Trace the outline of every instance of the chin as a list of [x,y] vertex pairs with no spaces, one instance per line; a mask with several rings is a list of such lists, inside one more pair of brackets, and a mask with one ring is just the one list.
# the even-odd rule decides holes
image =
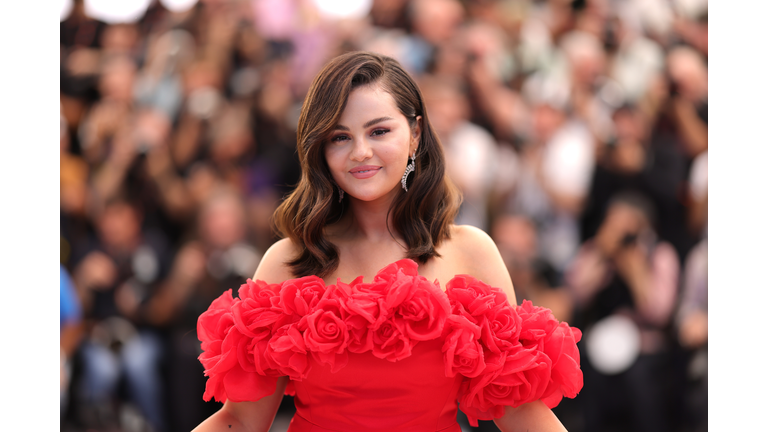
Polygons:
[[368,191],[348,192],[349,196],[359,201],[368,202],[372,202],[384,199],[392,200],[397,196],[398,192],[399,185],[398,183],[398,187],[392,189],[387,192],[377,191],[378,192]]

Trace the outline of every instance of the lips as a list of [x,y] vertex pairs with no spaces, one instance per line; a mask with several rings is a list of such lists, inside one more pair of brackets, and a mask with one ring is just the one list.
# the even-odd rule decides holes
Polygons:
[[364,179],[369,178],[373,176],[379,172],[382,167],[380,166],[364,165],[366,166],[359,166],[352,169],[349,172],[352,176],[358,179]]

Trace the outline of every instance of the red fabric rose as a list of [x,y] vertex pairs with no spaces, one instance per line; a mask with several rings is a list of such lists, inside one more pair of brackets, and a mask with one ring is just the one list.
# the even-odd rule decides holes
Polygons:
[[[226,398],[235,402],[250,401],[256,401],[275,392],[278,372],[272,371],[271,376],[266,376],[258,372],[256,366],[257,359],[263,359],[263,348],[266,344],[266,340],[257,341],[240,333],[237,328],[233,326],[222,344],[222,352],[227,352],[237,360],[227,372],[223,373],[219,371],[214,371],[223,376],[223,386],[226,393]],[[257,343],[262,346],[256,348]]]
[[415,276],[409,285],[402,284],[404,292],[407,288],[407,294],[400,304],[395,308],[395,315],[404,328],[406,336],[416,341],[424,341],[438,338],[442,332],[447,318],[450,313],[450,304],[446,296],[437,283],[430,283],[423,277]]
[[345,304],[345,308],[349,313],[351,315],[358,315],[370,324],[382,321],[384,321],[379,319],[384,309],[383,302],[383,297],[381,294],[373,292],[353,292],[347,300]]
[[481,323],[482,333],[481,339],[486,347],[491,351],[497,353],[512,349],[518,342],[521,329],[521,319],[515,310],[508,304],[501,304],[499,306],[489,309]]
[[280,374],[289,376],[292,380],[300,380],[306,377],[310,369],[310,365],[308,359],[306,346],[301,332],[299,328],[299,322],[294,324],[286,325],[276,330],[267,345],[266,350],[265,357],[270,367],[280,372]]
[[501,289],[493,287],[470,276],[464,275],[457,275],[446,286],[446,293],[450,300],[453,314],[463,316],[480,327],[482,331],[481,338],[484,346],[494,353],[498,353],[515,345],[520,334],[521,322],[520,318],[509,303],[506,295]]
[[[375,323],[384,321],[379,319],[382,314],[384,298],[383,297],[384,290],[379,287],[369,291],[372,285],[362,283],[362,277],[358,277],[349,285],[351,288],[351,293],[344,303],[343,306],[347,313],[345,321],[349,335],[348,350],[353,353],[362,353],[373,349],[372,333],[370,329]],[[385,288],[382,282],[381,287]]]
[[280,286],[276,284],[267,284],[261,280],[253,281],[249,279],[239,289],[238,294],[240,301],[236,301],[232,306],[235,323],[241,332],[253,338],[261,334],[260,338],[267,337],[271,331],[274,324],[281,317],[283,312],[279,305],[279,292]]
[[514,407],[540,399],[544,392],[550,380],[551,360],[543,353],[539,351],[528,352],[521,348],[507,354],[503,368],[495,373],[496,377],[485,388],[484,394],[485,400],[494,405],[508,405]]
[[279,305],[286,316],[290,317],[287,322],[281,321],[277,324],[281,326],[295,321],[311,312],[326,292],[326,287],[324,281],[318,277],[313,275],[296,279],[292,279],[282,282],[280,289],[280,300]]
[[566,322],[560,324],[545,344],[544,352],[552,359],[552,379],[542,398],[543,402],[550,408],[557,406],[564,396],[570,398],[576,397],[583,386],[583,376],[580,366],[580,356],[576,343],[580,340],[582,335],[580,330],[569,326]]
[[[228,289],[212,302],[208,309],[198,318],[197,327],[198,338],[201,342],[201,347],[204,352],[200,356],[201,361],[211,359],[220,354],[220,345],[229,329],[234,323],[231,311],[231,306],[234,301],[231,289]],[[208,368],[204,362],[204,367]]]
[[453,313],[465,316],[471,321],[479,325],[486,316],[493,313],[503,307],[509,306],[506,294],[498,288],[494,288],[487,284],[468,275],[457,275],[446,284],[446,293],[450,301]]
[[374,356],[394,361],[410,356],[412,347],[417,341],[434,339],[442,334],[446,319],[450,312],[450,305],[438,286],[419,276],[417,264],[413,260],[405,259],[391,264],[378,272],[371,283],[358,283],[354,285],[354,291],[347,307],[351,312],[364,318],[368,325],[358,318],[349,319],[351,338],[350,349],[359,352],[370,347]]
[[578,394],[583,385],[583,376],[580,366],[580,355],[576,343],[580,341],[582,334],[579,329],[571,327],[565,322],[559,323],[549,309],[533,306],[530,301],[525,300],[517,309],[522,321],[522,327],[520,341],[524,346],[535,347],[548,356],[552,363],[551,380],[541,399],[550,408],[557,407],[563,396],[573,398]]
[[481,333],[481,328],[464,317],[455,315],[448,317],[447,326],[449,329],[444,341],[442,348],[444,355],[444,360],[446,376],[453,377],[458,373],[470,378],[477,376],[485,370],[486,365],[484,359],[483,348],[479,341]]
[[234,326],[234,320],[230,309],[233,301],[231,288],[214,300],[206,311],[198,317],[197,328],[198,338],[201,342],[203,352],[197,357],[204,367],[205,375],[209,377],[206,383],[206,389],[203,397],[207,402],[212,397],[221,403],[226,399],[226,393],[224,389],[222,376],[211,372],[219,363],[223,363],[218,369],[228,370],[233,365],[235,358],[226,354],[222,356],[221,346],[230,329]]
[[526,349],[519,345],[515,349],[503,356],[503,366],[494,372],[483,374],[477,377],[464,381],[460,390],[459,401],[464,412],[470,417],[487,420],[493,418],[497,418],[503,415],[503,406],[508,405],[514,407],[540,399],[549,383],[551,367],[551,361],[544,353],[531,349]]
[[386,266],[382,269],[374,276],[374,280],[385,280],[392,284],[397,275],[400,272],[407,276],[418,276],[418,264],[414,261],[410,259],[401,259]]
[[347,364],[348,360],[347,346],[349,341],[349,334],[344,319],[346,312],[342,306],[342,301],[337,298],[326,298],[319,302],[314,312],[302,318],[301,327],[307,327],[303,334],[306,347],[317,361],[331,366],[331,371],[335,373]]
[[478,425],[477,420],[491,420],[502,416],[504,411],[504,407],[491,404],[486,401],[482,392],[482,386],[490,384],[490,382],[504,366],[506,357],[506,353],[495,353],[485,349],[484,356],[486,367],[485,371],[476,377],[472,378],[464,378],[461,385],[457,396],[461,410],[466,414],[471,425],[477,427]]
[[404,333],[402,328],[400,328],[394,320],[387,320],[379,325],[375,330],[371,330],[372,348],[372,354],[377,357],[391,361],[396,361],[401,360],[410,356],[412,345],[410,340]]
[[[481,410],[473,406],[468,406],[466,402],[462,403],[461,397],[459,400],[459,407],[466,415],[470,425],[477,428],[479,425],[478,420],[493,420],[502,417],[504,414],[504,406],[493,406],[486,410]],[[459,394],[461,395],[468,382],[462,382],[462,388]]]
[[373,331],[370,330],[370,323],[361,315],[349,315],[345,321],[349,335],[348,346],[349,352],[356,353],[363,353],[373,349]]
[[[459,397],[461,408],[467,415],[473,425],[480,419],[488,420],[503,415],[503,405],[516,406],[540,399],[550,408],[556,406],[563,396],[576,397],[583,384],[576,343],[580,340],[581,332],[557,320],[548,309],[533,306],[528,300],[514,310],[507,302],[506,296],[500,289],[491,287],[469,276],[460,275],[450,281],[446,291],[450,300],[453,314],[450,323],[456,322],[456,315],[478,326],[481,332],[479,342],[483,348],[484,370],[479,373],[475,370],[462,384]],[[449,348],[458,335],[454,329],[446,338],[446,344]],[[455,366],[446,364],[446,375],[460,371]],[[470,332],[462,336],[467,343],[471,341]],[[446,362],[451,361],[446,355]]]
[[[403,259],[389,265],[378,272],[371,283],[365,283],[361,282],[354,285],[354,291],[353,298],[362,300],[363,310],[350,302],[350,307],[357,310],[368,318],[375,315],[375,320],[372,324],[372,329],[378,329],[381,324],[390,318],[394,314],[395,310],[409,295],[415,280],[418,276],[416,263],[408,259]],[[377,303],[378,309],[373,308],[371,302]]]
[[237,329],[246,336],[253,338],[253,345],[259,347],[253,352],[254,366],[259,374],[276,376],[275,371],[269,369],[264,356],[266,345],[272,334],[273,325],[284,316],[279,304],[279,284],[268,284],[260,280],[254,281],[249,279],[240,288],[238,292],[239,300],[236,299],[231,308]]
[[[340,278],[339,278],[336,285],[331,285],[327,287],[322,299],[332,299],[339,300],[342,304],[346,302],[350,297],[353,290],[352,285],[341,282]],[[362,277],[357,277],[351,284],[356,284],[362,281]]]
[[344,307],[349,313],[346,322],[350,335],[349,352],[360,353],[372,350],[378,358],[387,358],[394,361],[410,354],[411,343],[403,333],[405,326],[401,319],[396,325],[392,320],[396,309],[411,294],[414,278],[418,276],[416,263],[411,260],[405,259],[388,265],[377,273],[371,283],[363,283],[361,276],[351,283],[352,292]]
[[530,301],[524,300],[521,305],[516,308],[516,310],[521,319],[521,329],[519,339],[522,344],[527,347],[535,347],[540,350],[543,350],[545,340],[555,329],[559,323],[548,308],[533,306]]
[[207,401],[213,398],[221,403],[229,399],[236,401],[256,400],[275,392],[276,378],[259,374],[255,365],[257,361],[254,355],[255,340],[242,334],[236,327],[231,309],[232,305],[240,300],[232,300],[232,291],[228,290],[213,302],[207,311],[198,318],[198,335],[204,352],[198,357],[205,369],[204,373],[208,378],[203,398]]

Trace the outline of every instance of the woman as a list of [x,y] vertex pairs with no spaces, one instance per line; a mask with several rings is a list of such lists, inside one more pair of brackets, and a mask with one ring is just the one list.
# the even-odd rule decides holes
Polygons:
[[430,123],[418,87],[395,60],[374,53],[350,52],[334,59],[316,76],[304,103],[298,125],[298,151],[302,168],[301,182],[275,213],[276,224],[285,237],[267,250],[252,280],[240,287],[237,300],[227,291],[199,318],[198,329],[208,381],[204,398],[226,401],[221,410],[200,425],[195,431],[268,430],[284,393],[295,394],[296,412],[289,431],[461,431],[456,421],[457,397],[471,421],[495,418],[501,430],[565,430],[547,406],[555,406],[563,396],[574,397],[582,385],[575,344],[581,332],[555,320],[547,311],[527,304],[514,310],[515,298],[512,283],[494,242],[480,229],[452,224],[461,198],[446,176],[442,149]]

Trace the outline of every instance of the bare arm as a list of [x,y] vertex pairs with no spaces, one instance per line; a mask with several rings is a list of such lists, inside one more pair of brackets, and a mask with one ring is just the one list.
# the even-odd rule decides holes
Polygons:
[[[268,432],[281,402],[288,381],[288,377],[280,377],[277,382],[276,391],[271,395],[254,402],[238,402],[226,401],[221,409],[198,426],[192,432],[236,432],[240,431],[257,432]],[[270,247],[264,255],[254,275],[253,280],[262,280],[269,283],[276,283],[292,278],[289,268],[285,264],[296,250],[290,240],[281,240]]]
[[495,423],[502,432],[561,432],[566,430],[559,420],[549,408],[541,401],[530,402],[515,408],[507,406],[502,417],[494,420]]
[[275,393],[254,402],[236,402],[226,401],[221,409],[195,428],[192,432],[215,432],[228,431],[235,432],[265,432],[269,431],[282,399],[288,380],[287,376],[278,379]]

